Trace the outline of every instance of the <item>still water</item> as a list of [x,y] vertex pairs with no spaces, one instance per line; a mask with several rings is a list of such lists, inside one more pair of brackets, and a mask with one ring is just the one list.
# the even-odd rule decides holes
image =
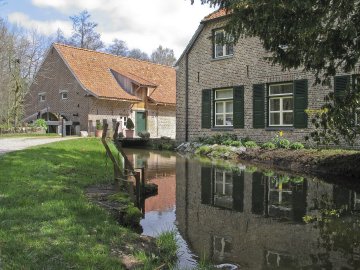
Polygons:
[[175,230],[180,248],[178,265],[179,269],[190,269],[195,267],[200,257],[206,257],[217,265],[227,264],[236,265],[238,269],[360,269],[360,192],[359,185],[345,187],[333,184],[322,179],[289,175],[270,170],[263,171],[253,166],[186,158],[171,153],[132,149],[126,149],[126,154],[136,167],[145,167],[146,181],[158,184],[158,194],[145,200],[145,216],[141,223],[144,235],[155,236],[163,231]]

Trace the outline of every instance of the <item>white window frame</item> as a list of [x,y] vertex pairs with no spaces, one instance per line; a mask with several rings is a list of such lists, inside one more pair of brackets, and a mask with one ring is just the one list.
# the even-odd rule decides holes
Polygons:
[[[229,172],[216,169],[215,170],[215,181],[214,190],[215,194],[226,196],[230,196],[226,194],[226,188],[227,186],[231,187],[231,191],[233,187],[233,181],[230,182],[232,183],[228,183],[227,184],[226,179],[227,174],[231,174]],[[222,188],[221,190],[217,190],[217,185],[219,182],[222,186]],[[222,174],[222,175],[219,180],[218,175],[218,173]]]
[[[222,56],[218,56],[217,54],[218,50],[217,51],[217,46],[219,43],[216,42],[216,37],[218,33],[223,33],[224,37],[225,40],[226,36],[227,35],[228,35],[224,29],[214,30],[214,57],[215,59],[225,57],[231,56],[235,53],[229,54],[227,54],[227,47],[229,46],[233,46],[233,50],[231,51],[234,51],[234,48],[233,43],[228,43],[220,44],[221,46],[222,44],[222,50],[223,54]],[[231,36],[230,35],[229,40],[232,40]]]
[[[294,115],[293,117],[293,123],[291,124],[284,124],[283,121],[283,117],[284,113],[292,113],[294,114],[294,93],[289,93],[271,94],[271,87],[273,86],[286,85],[293,85],[293,82],[289,83],[287,83],[273,84],[269,85],[268,91],[269,95],[268,104],[268,116],[269,126],[272,127],[290,127],[294,126]],[[283,110],[283,103],[284,99],[288,99],[291,98],[293,102],[293,109],[291,110]],[[280,100],[280,102],[279,107],[280,105],[279,111],[272,111],[271,108],[271,100]],[[271,121],[271,114],[276,114],[280,114],[280,123],[278,124],[272,124]]]
[[[231,125],[226,125],[226,115],[228,115],[232,114],[233,118],[233,122],[234,122],[233,110],[232,108],[232,113],[226,113],[226,104],[231,102],[233,106],[233,100],[234,92],[232,88],[225,88],[223,89],[218,89],[214,91],[214,118],[215,127],[233,127],[233,124]],[[225,91],[229,91],[230,89],[232,92],[232,97],[230,98],[217,98],[217,92]],[[218,125],[216,120],[218,115],[222,115],[224,118],[224,124],[222,125]],[[219,113],[217,113],[217,104],[221,104],[220,103],[222,104],[224,109],[223,112]]]
[[[67,100],[68,98],[68,91],[65,90],[60,92],[61,98],[63,100]],[[63,94],[66,94],[66,98],[64,98]]]
[[39,102],[45,102],[46,100],[46,93],[40,93],[39,92],[38,97]]

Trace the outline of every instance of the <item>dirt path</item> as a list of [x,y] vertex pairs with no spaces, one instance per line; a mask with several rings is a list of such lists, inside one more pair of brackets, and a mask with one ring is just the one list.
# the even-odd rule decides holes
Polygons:
[[46,138],[26,137],[23,137],[19,138],[0,138],[0,155],[10,152],[25,149],[29,147],[45,144],[60,141],[79,138],[80,137],[76,137],[54,138]]

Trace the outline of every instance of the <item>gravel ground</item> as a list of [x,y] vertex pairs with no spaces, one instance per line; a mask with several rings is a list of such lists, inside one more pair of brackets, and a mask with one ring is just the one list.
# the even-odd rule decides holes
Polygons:
[[24,149],[26,148],[44,144],[60,141],[79,138],[80,137],[76,137],[54,138],[47,138],[24,137],[20,138],[6,138],[0,139],[0,155],[10,152]]

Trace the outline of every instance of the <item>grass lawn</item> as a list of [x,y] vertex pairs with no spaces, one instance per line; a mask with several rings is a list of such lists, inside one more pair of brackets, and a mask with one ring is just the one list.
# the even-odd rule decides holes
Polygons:
[[110,255],[112,248],[135,243],[139,236],[127,228],[119,226],[105,210],[89,202],[84,193],[85,187],[99,183],[112,182],[112,168],[110,160],[106,159],[104,148],[98,139],[80,139],[54,143],[21,151],[10,153],[0,157],[0,269],[121,269],[119,259]]
[[3,138],[10,138],[33,137],[61,137],[61,135],[59,135],[56,133],[47,133],[43,134],[35,133],[12,133],[10,134],[0,134],[0,139]]

